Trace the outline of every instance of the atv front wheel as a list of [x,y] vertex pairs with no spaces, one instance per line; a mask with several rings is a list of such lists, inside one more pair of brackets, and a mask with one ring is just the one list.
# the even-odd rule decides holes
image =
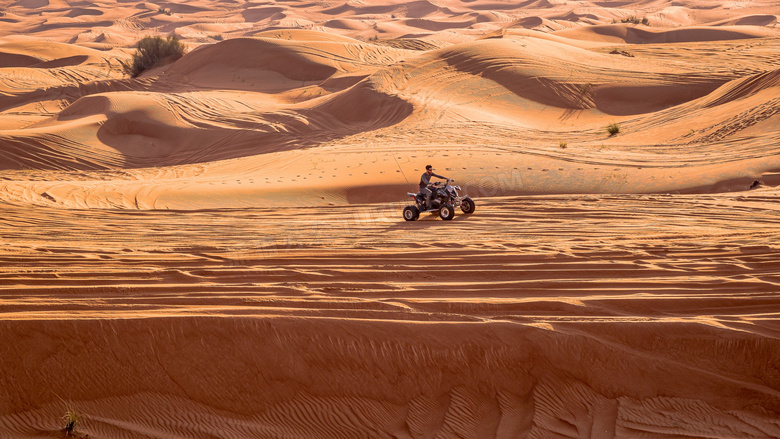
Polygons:
[[419,215],[419,210],[416,206],[412,205],[408,205],[410,206],[406,206],[403,210],[403,216],[406,221],[414,221],[418,219]]
[[466,214],[470,214],[474,212],[475,210],[475,205],[474,201],[470,198],[469,197],[465,197],[461,202],[461,210]]
[[439,215],[442,220],[451,220],[454,216],[454,209],[452,205],[448,203],[444,203],[440,208],[439,211]]

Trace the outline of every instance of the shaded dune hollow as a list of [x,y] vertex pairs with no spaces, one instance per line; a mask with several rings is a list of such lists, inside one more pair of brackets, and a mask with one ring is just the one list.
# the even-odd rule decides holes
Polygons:
[[[486,106],[491,99],[499,105],[512,98],[512,107],[496,108],[497,116],[516,119],[516,123],[521,124],[536,119],[534,126],[550,121],[550,115],[541,112],[548,111],[572,112],[592,109],[607,116],[622,116],[636,114],[648,114],[684,103],[706,95],[727,81],[716,77],[691,79],[689,74],[646,70],[635,63],[616,63],[614,56],[599,54],[553,41],[534,39],[519,40],[505,39],[491,39],[437,50],[417,62],[424,68],[409,73],[413,76],[420,75],[421,94],[439,92],[444,83],[461,81],[465,84],[453,84],[450,92],[456,99],[467,94],[471,105]],[[476,97],[488,87],[492,87],[488,99]],[[450,69],[460,73],[450,78],[441,74]]]

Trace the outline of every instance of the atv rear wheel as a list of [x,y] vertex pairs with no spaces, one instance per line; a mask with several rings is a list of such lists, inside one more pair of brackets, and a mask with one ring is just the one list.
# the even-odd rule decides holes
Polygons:
[[466,214],[470,214],[474,212],[475,210],[475,205],[474,201],[470,198],[466,197],[462,199],[461,204],[461,210]]
[[452,205],[448,203],[444,203],[440,208],[439,211],[439,215],[442,220],[451,220],[454,216],[454,209]]
[[412,205],[408,205],[410,206],[406,206],[403,210],[403,216],[406,221],[414,221],[418,219],[419,215],[419,210],[416,206]]

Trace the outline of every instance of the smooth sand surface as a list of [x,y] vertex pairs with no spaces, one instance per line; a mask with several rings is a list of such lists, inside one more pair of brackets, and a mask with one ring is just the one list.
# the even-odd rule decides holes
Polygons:
[[[475,0],[418,1],[90,2],[24,0],[0,4],[0,438],[62,437],[66,410],[74,409],[80,419],[72,436],[96,438],[490,438],[776,438],[780,436],[780,32],[777,2],[625,1],[588,2]],[[476,212],[447,222],[426,213],[415,223],[403,222],[401,211],[429,162],[476,200]],[[187,52],[131,79],[124,71],[140,36],[177,35]]]

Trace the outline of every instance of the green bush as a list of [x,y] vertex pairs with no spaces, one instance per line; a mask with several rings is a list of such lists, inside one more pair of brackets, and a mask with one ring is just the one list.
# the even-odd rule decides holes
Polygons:
[[620,132],[620,128],[618,124],[614,123],[613,123],[607,126],[607,132],[612,136],[617,134]]
[[622,19],[621,22],[624,23],[640,24],[644,25],[649,26],[649,20],[645,17],[641,18],[641,19],[635,16],[629,16],[629,17]]
[[164,38],[157,36],[150,36],[140,40],[137,45],[137,51],[132,58],[132,64],[126,67],[126,72],[133,77],[137,77],[143,72],[151,68],[163,59],[170,58],[178,58],[182,56],[184,52],[184,44],[180,42],[176,36],[171,36]]

